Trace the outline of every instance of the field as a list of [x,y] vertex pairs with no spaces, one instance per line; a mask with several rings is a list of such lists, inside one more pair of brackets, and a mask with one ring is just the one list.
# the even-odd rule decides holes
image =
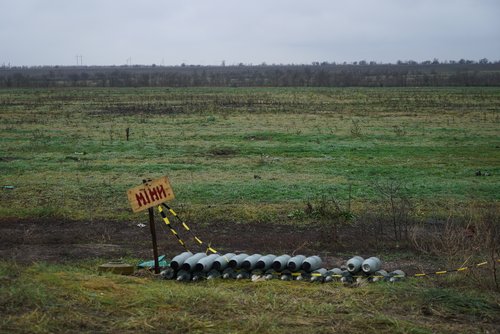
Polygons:
[[425,281],[410,281],[397,284],[373,284],[352,288],[344,287],[337,283],[325,284],[273,281],[255,283],[240,281],[208,281],[190,284],[183,284],[171,281],[161,281],[146,277],[127,277],[115,275],[96,275],[95,270],[96,262],[88,262],[78,265],[57,265],[35,264],[26,268],[3,264],[0,268],[2,279],[0,309],[3,314],[0,320],[0,329],[7,333],[101,332],[126,333],[144,332],[207,333],[300,333],[313,330],[317,333],[345,332],[350,333],[492,333],[498,332],[499,307],[492,296],[483,292],[459,291],[451,280],[440,279],[440,283]]
[[[170,204],[201,237],[221,251],[271,252],[303,252],[323,255],[331,265],[356,254],[381,256],[393,266],[412,273],[498,258],[498,227],[500,188],[500,91],[496,88],[465,87],[459,88],[80,88],[0,90],[0,260],[1,330],[25,332],[82,331],[152,331],[160,329],[201,332],[289,332],[315,329],[319,332],[347,331],[418,333],[437,332],[495,332],[499,311],[498,279],[487,272],[488,282],[474,274],[405,282],[400,285],[372,285],[349,289],[334,285],[299,285],[279,282],[251,283],[204,282],[188,286],[146,278],[128,278],[94,274],[97,263],[124,256],[134,260],[151,257],[149,230],[136,226],[147,221],[147,215],[131,213],[125,191],[146,179],[168,175],[177,198]],[[182,249],[158,221],[160,251],[171,257]],[[463,242],[465,233],[473,226],[472,241]]]
[[[1,185],[15,185],[15,191],[2,191],[2,217],[48,216],[78,219],[135,219],[124,200],[125,190],[139,183],[146,177],[170,176],[177,198],[175,205],[197,208],[209,205],[228,208],[241,205],[250,207],[269,206],[281,208],[304,204],[306,200],[324,194],[346,199],[350,187],[355,203],[366,203],[376,198],[372,183],[393,179],[401,181],[416,200],[441,206],[451,201],[487,200],[497,201],[499,197],[499,150],[500,94],[497,89],[397,89],[79,89],[57,90],[4,90],[0,92],[2,131],[1,163],[2,168]],[[490,174],[485,177],[476,177],[477,170]],[[126,140],[126,128],[130,128],[130,138]]]

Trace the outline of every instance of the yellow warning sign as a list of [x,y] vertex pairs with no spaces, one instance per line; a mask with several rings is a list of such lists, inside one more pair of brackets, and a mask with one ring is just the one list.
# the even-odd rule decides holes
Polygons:
[[133,212],[139,212],[158,205],[167,201],[175,198],[174,194],[169,182],[168,177],[165,176],[155,180],[149,181],[133,188],[129,189],[127,193],[129,202],[132,208]]

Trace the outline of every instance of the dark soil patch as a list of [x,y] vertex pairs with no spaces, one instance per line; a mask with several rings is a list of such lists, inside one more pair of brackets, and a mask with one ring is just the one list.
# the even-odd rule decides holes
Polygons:
[[[123,257],[152,258],[151,236],[147,222],[85,221],[31,220],[4,219],[0,220],[0,258],[4,260],[13,260],[20,263],[29,263],[38,261],[59,262],[66,262],[83,259],[102,258],[117,259]],[[277,255],[285,253],[292,254],[319,255],[325,260],[327,267],[339,266],[354,255],[369,256],[378,255],[383,257],[381,253],[353,245],[349,248],[338,242],[331,242],[324,236],[329,234],[321,225],[298,226],[255,223],[227,223],[217,222],[206,226],[197,226],[191,223],[191,228],[199,238],[220,252],[272,253]],[[156,225],[159,253],[171,258],[184,250],[176,239],[164,225],[157,221]],[[386,261],[384,266],[387,270],[398,269],[414,272],[424,269],[435,269],[432,263],[423,263],[407,253],[401,259]],[[206,250],[206,246],[199,247],[192,237],[180,228],[179,233],[193,252]],[[342,232],[344,243],[357,233],[347,230]],[[391,259],[397,258],[392,254]]]
[[237,154],[238,153],[237,149],[230,147],[214,147],[210,149],[209,149],[208,153],[211,155],[216,156],[232,156]]
[[0,162],[10,162],[18,159],[19,158],[13,157],[0,157]]
[[181,114],[186,112],[185,107],[181,105],[159,105],[139,104],[124,103],[111,106],[107,106],[103,109],[95,111],[90,113],[92,115],[154,115],[166,115]]

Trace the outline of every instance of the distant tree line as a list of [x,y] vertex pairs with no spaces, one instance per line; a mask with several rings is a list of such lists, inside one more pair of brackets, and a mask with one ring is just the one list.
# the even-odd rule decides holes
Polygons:
[[126,66],[74,66],[0,67],[0,88],[33,87],[203,87],[265,87],[269,86],[280,87],[380,87],[431,86],[500,86],[500,62],[491,62],[486,59],[478,61],[465,60],[441,62],[435,59],[418,63],[414,61],[399,61],[395,64],[382,64],[364,61],[340,64],[323,62],[315,62],[309,65],[248,65],[242,64],[231,66],[202,66],[194,65],[168,66],[144,65]]

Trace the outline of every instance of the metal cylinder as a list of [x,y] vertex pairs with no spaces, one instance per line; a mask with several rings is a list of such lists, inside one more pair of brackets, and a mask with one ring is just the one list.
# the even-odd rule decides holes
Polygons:
[[206,278],[207,274],[206,272],[198,271],[194,271],[192,274],[192,281],[198,281]]
[[396,270],[389,273],[390,278],[389,279],[390,282],[396,282],[402,280],[406,277],[406,274],[401,270]]
[[293,276],[295,280],[300,281],[309,279],[311,277],[311,273],[307,272],[303,270],[298,271],[300,272],[296,272],[292,273],[292,278]]
[[184,252],[178,255],[173,258],[169,266],[175,270],[179,270],[182,265],[189,257],[193,256],[193,253],[189,252]]
[[355,273],[359,272],[361,269],[362,264],[364,260],[363,258],[359,256],[355,256],[347,261],[347,269],[349,272],[354,274]]
[[350,272],[348,271],[346,271],[341,274],[343,275],[340,279],[341,282],[345,284],[350,284],[354,282],[354,278]]
[[343,273],[343,270],[339,268],[334,268],[330,270],[331,276],[337,276],[337,278],[338,278],[342,277]]
[[209,280],[216,279],[221,277],[221,272],[219,270],[213,269],[207,273],[207,280]]
[[249,274],[251,273],[245,270],[242,270],[237,273],[236,278],[238,280],[245,279],[249,279],[251,275]]
[[283,270],[281,273],[280,279],[284,281],[288,281],[292,280],[292,272],[288,270]]
[[389,274],[384,270],[378,270],[373,274],[372,281],[373,282],[383,281],[388,279],[389,278]]
[[250,274],[251,278],[252,281],[255,282],[260,280],[265,279],[265,272],[259,269],[254,269],[256,270],[252,270]]
[[380,259],[376,257],[371,257],[365,260],[364,260],[361,267],[362,267],[363,272],[371,274],[381,269],[381,266],[382,264]]
[[244,253],[233,256],[232,258],[231,258],[228,264],[229,267],[235,269],[241,268],[241,265],[242,263],[249,255],[245,253]]
[[327,269],[323,268],[319,268],[321,269],[314,270],[311,274],[310,281],[313,282],[322,282],[326,276],[327,272]]
[[325,276],[325,282],[339,281],[342,276],[342,270],[339,268],[334,268],[332,269],[327,271],[327,272]]
[[281,271],[287,268],[287,264],[288,262],[291,258],[291,256],[289,255],[284,254],[275,258],[272,264],[272,268],[276,271]]
[[316,270],[322,267],[322,259],[318,256],[310,256],[312,257],[308,257],[303,261],[302,265],[302,269],[309,272]]
[[225,269],[224,270],[222,273],[222,278],[225,279],[232,279],[236,278],[236,271],[232,268],[229,267]]
[[280,273],[277,272],[273,269],[268,269],[264,274],[264,278],[267,280],[269,280],[277,278],[280,276]]
[[292,271],[296,271],[300,270],[303,262],[306,258],[304,255],[298,255],[289,259],[289,260],[287,263],[287,268]]
[[213,264],[213,268],[220,271],[224,270],[228,265],[231,258],[235,256],[235,254],[233,253],[228,253],[218,257],[214,262]]
[[257,261],[255,268],[264,271],[268,270],[272,266],[273,262],[276,257],[276,255],[270,254],[263,256]]
[[342,273],[342,277],[352,277],[352,274],[347,270],[342,270],[341,275]]
[[250,270],[254,269],[258,261],[262,256],[261,254],[253,254],[244,259],[244,260],[241,265],[241,268],[247,270],[251,271]]
[[203,272],[207,272],[211,270],[214,262],[220,255],[218,254],[211,254],[199,260],[194,267],[194,271]]
[[181,270],[179,271],[178,271],[176,280],[179,281],[187,281],[191,280],[191,273],[189,271]]
[[206,255],[206,254],[201,252],[199,253],[197,253],[186,259],[182,265],[181,264],[181,269],[186,271],[190,271],[194,270],[195,265],[199,262],[198,261],[207,256]]
[[171,280],[169,279],[174,279],[176,275],[176,271],[172,268],[171,267],[167,267],[166,269],[160,272],[160,276],[164,279]]

